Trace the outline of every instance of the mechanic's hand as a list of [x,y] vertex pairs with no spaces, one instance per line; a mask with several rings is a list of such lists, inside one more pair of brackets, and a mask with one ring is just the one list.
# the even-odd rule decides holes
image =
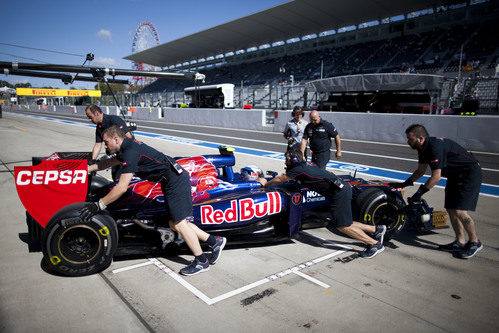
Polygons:
[[416,202],[420,202],[423,194],[424,194],[430,190],[423,185],[422,184],[416,192],[415,192],[413,196],[408,198],[408,201],[411,205],[412,204]]
[[261,177],[260,177],[255,180],[263,186],[265,186],[267,182],[267,180],[265,178]]
[[341,159],[342,155],[341,151],[336,151],[336,155],[335,155],[337,159]]
[[389,186],[397,189],[398,188],[403,188],[408,186],[412,186],[413,185],[413,181],[409,179],[405,180],[407,181],[401,182],[394,182],[388,183]]
[[87,205],[79,211],[81,219],[86,220],[88,220],[98,212],[102,209],[106,209],[105,208],[105,205],[101,204],[102,200],[99,200],[99,202],[93,202],[88,205]]

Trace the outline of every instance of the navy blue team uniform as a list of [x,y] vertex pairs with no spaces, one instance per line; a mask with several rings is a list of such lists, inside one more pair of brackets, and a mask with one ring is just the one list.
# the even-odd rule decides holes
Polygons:
[[[121,173],[133,173],[140,178],[155,182],[161,182],[161,188],[165,198],[165,203],[168,221],[178,222],[190,216],[193,214],[190,179],[188,172],[184,169],[170,157],[141,142],[127,138],[123,140],[120,150],[115,156],[122,162],[121,169]],[[179,170],[174,169],[174,162]]]
[[121,117],[114,115],[109,115],[103,114],[103,118],[102,123],[96,125],[96,129],[95,142],[98,143],[102,143],[103,141],[102,136],[102,132],[106,129],[114,125],[118,126],[125,134],[129,132],[129,128],[127,126],[125,122]]
[[431,170],[440,169],[443,177],[447,177],[447,184],[445,190],[445,208],[471,211],[475,211],[479,195],[482,178],[481,168],[475,157],[461,146],[454,141],[449,139],[433,137],[428,137],[423,144],[423,149],[418,154],[419,163],[429,165]]
[[339,134],[334,126],[334,125],[325,120],[321,119],[321,121],[317,125],[311,122],[306,126],[303,136],[303,139],[309,139],[310,144],[310,148],[312,151],[312,162],[316,164],[320,169],[325,169],[326,165],[330,158],[330,151],[332,143],[330,138],[334,138]]
[[[114,115],[109,115],[103,114],[103,118],[102,123],[96,125],[95,142],[98,143],[102,143],[103,141],[102,135],[103,131],[110,127],[114,125],[118,126],[125,134],[129,132],[129,129],[125,122],[121,117]],[[111,172],[113,180],[118,180],[121,173],[120,166],[113,166]]]
[[[305,161],[286,168],[286,175],[291,179],[299,181],[313,190],[329,199],[330,203],[330,209],[336,227],[349,227],[353,222],[351,206],[352,195],[352,191],[351,187],[348,183],[344,182],[331,172],[326,171],[314,165],[308,165]],[[335,181],[343,185],[341,189],[333,183]]]

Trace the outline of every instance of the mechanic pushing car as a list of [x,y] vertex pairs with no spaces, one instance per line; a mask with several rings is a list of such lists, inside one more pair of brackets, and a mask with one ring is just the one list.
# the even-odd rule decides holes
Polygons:
[[[480,165],[475,157],[461,146],[452,140],[443,138],[430,137],[425,127],[419,124],[413,124],[406,129],[407,144],[413,149],[418,151],[418,167],[408,179],[402,183],[390,183],[391,187],[399,188],[410,186],[425,174],[428,164],[431,169],[431,176],[408,201],[413,202],[419,202],[422,196],[436,185],[440,180],[441,176],[448,177],[445,189],[445,207],[449,215],[456,238],[452,243],[438,246],[440,250],[454,252],[458,258],[468,259],[472,257],[484,247],[477,237],[475,223],[467,211],[475,211],[479,195],[482,178],[482,174]],[[469,241],[465,244],[465,231],[468,235]]]
[[[92,149],[92,160],[96,160],[100,153],[102,146],[103,139],[102,138],[102,134],[104,130],[114,125],[116,125],[122,129],[128,139],[133,139],[130,131],[124,120],[120,117],[115,115],[107,115],[103,113],[99,106],[92,104],[87,107],[85,111],[87,117],[90,121],[96,125],[95,139],[95,143]],[[117,180],[119,177],[119,166],[112,168],[112,176],[113,180]]]
[[336,147],[336,158],[340,159],[342,155],[341,150],[341,142],[339,134],[333,124],[325,120],[322,120],[318,112],[314,110],[315,111],[310,112],[310,123],[305,128],[301,144],[301,150],[303,155],[305,156],[305,150],[308,142],[312,153],[312,161],[321,169],[325,170],[327,164],[330,158],[331,138],[334,138]]
[[[334,218],[335,227],[340,231],[353,238],[361,241],[367,245],[367,249],[360,253],[363,258],[371,258],[384,250],[383,239],[387,229],[385,225],[381,225],[375,226],[353,221],[351,208],[352,192],[351,186],[332,173],[321,169],[315,165],[309,165],[304,161],[302,152],[299,148],[294,148],[285,153],[286,162],[286,173],[280,175],[268,181],[264,178],[258,178],[257,180],[261,185],[265,187],[278,185],[293,180],[297,181],[329,199],[330,205],[330,211]],[[372,234],[371,238],[368,234]]]
[[[118,184],[105,196],[98,201],[88,205],[80,211],[82,218],[86,220],[115,201],[125,193],[134,174],[140,178],[155,182],[160,182],[165,201],[167,216],[170,228],[175,231],[179,232],[196,258],[187,266],[181,269],[180,273],[184,275],[194,275],[208,270],[210,264],[215,264],[220,257],[221,252],[227,242],[225,237],[216,237],[205,232],[185,219],[193,215],[190,180],[188,172],[184,169],[172,158],[141,142],[126,137],[124,131],[115,124],[103,131],[102,135],[106,148],[112,153],[117,155],[113,158],[101,161],[88,167],[88,172],[103,170],[112,166],[121,164],[121,173]],[[200,240],[208,243],[212,251],[208,258],[203,252],[200,245]]]

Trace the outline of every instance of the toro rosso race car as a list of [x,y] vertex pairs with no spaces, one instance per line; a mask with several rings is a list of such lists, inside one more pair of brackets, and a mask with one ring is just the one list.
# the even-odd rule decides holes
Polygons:
[[[27,211],[28,234],[31,239],[40,243],[44,258],[53,271],[68,276],[78,276],[96,273],[108,267],[118,248],[133,251],[144,249],[144,244],[160,250],[183,243],[179,235],[167,227],[163,197],[160,184],[136,178],[132,180],[127,191],[121,198],[87,221],[80,218],[79,211],[89,202],[96,201],[108,193],[117,183],[97,175],[89,174],[86,169],[91,153],[55,153],[46,158],[33,157],[33,166],[15,166],[16,187],[20,199]],[[227,237],[230,242],[252,242],[272,239],[277,240],[291,237],[302,229],[326,226],[331,219],[327,198],[297,183],[289,183],[271,188],[263,188],[255,179],[263,175],[260,169],[253,166],[242,168],[239,173],[234,172],[235,158],[231,150],[226,147],[219,147],[220,154],[175,158],[189,173],[192,187],[193,217],[191,221],[207,232]],[[387,239],[397,234],[405,225],[410,224],[421,230],[429,229],[440,225],[442,218],[423,202],[407,206],[401,192],[381,182],[370,181],[350,176],[339,176],[353,186],[352,206],[355,220],[372,224],[384,224],[388,226]],[[275,177],[275,171],[266,173]]]

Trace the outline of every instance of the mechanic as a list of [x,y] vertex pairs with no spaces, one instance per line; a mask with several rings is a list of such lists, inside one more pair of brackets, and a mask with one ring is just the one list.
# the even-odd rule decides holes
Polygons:
[[[190,179],[189,174],[172,158],[141,142],[126,137],[124,131],[115,124],[103,131],[102,135],[106,148],[110,153],[117,154],[113,158],[100,161],[88,167],[88,172],[103,170],[117,164],[122,164],[122,171],[117,185],[105,196],[98,201],[88,205],[80,211],[82,219],[88,219],[99,211],[104,209],[126,192],[134,174],[140,178],[155,182],[160,182],[165,199],[166,210],[170,228],[175,231],[179,232],[196,258],[187,266],[181,269],[180,273],[184,275],[192,275],[209,270],[209,264],[215,264],[220,257],[221,252],[227,242],[225,237],[216,237],[205,232],[192,223],[188,222],[187,218],[193,215]],[[201,249],[200,240],[208,243],[211,249],[211,255],[206,256]]]
[[[447,177],[447,183],[445,189],[445,207],[449,215],[456,238],[452,243],[438,246],[440,250],[452,252],[459,258],[471,258],[484,247],[477,237],[474,221],[467,211],[475,211],[479,195],[482,178],[481,168],[476,158],[461,146],[452,140],[444,138],[430,137],[425,127],[419,124],[413,124],[406,129],[407,143],[413,149],[418,151],[418,167],[408,179],[402,183],[390,183],[392,187],[400,188],[413,185],[424,174],[429,164],[432,174],[425,184],[421,185],[412,197],[408,198],[409,202],[419,202],[422,196],[436,185],[442,176]],[[465,232],[467,233],[469,240],[465,243]]]
[[[102,138],[102,132],[106,129],[114,125],[119,126],[124,132],[127,138],[132,139],[132,136],[130,131],[124,120],[120,117],[116,115],[107,115],[103,113],[99,106],[92,104],[87,107],[85,111],[88,119],[96,125],[95,139],[95,143],[92,152],[92,160],[95,161],[98,157],[100,153],[102,146],[103,139]],[[119,166],[117,166],[112,169],[112,177],[115,181],[119,179]]]
[[[383,239],[387,229],[385,225],[373,226],[353,221],[351,205],[352,195],[352,190],[350,185],[339,178],[333,173],[324,170],[315,165],[310,165],[303,159],[303,155],[300,149],[294,148],[285,153],[286,163],[286,172],[268,181],[261,177],[256,180],[265,187],[278,185],[293,180],[297,181],[329,199],[330,205],[330,210],[333,217],[334,225],[338,230],[351,237],[362,242],[367,245],[367,249],[361,252],[361,256],[365,258],[371,258],[384,250]],[[371,238],[368,234],[372,234]]]
[[329,122],[325,120],[322,120],[318,112],[314,110],[310,114],[310,123],[306,126],[301,144],[301,150],[304,155],[307,144],[308,142],[312,153],[312,162],[316,164],[321,169],[325,169],[330,158],[331,138],[334,138],[336,147],[336,158],[340,159],[342,155],[341,150],[341,142],[340,137],[335,127]]
[[[288,141],[287,150],[291,149],[295,146],[300,146],[301,144],[304,131],[308,123],[307,121],[303,119],[304,115],[304,112],[301,107],[295,106],[291,114],[293,118],[288,121],[283,132],[284,138]],[[307,155],[305,150],[305,160]]]

